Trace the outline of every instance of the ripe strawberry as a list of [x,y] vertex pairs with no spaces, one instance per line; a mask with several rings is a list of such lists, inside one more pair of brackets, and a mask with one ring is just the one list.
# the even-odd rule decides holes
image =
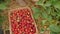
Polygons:
[[32,34],[36,33],[36,29],[34,23],[33,25],[34,21],[29,10],[30,9],[24,8],[22,9],[20,9],[12,11],[10,16],[11,26],[12,32],[15,34]]

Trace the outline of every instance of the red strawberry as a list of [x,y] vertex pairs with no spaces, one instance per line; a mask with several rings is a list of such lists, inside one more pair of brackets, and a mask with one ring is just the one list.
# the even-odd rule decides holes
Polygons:
[[29,9],[25,8],[24,9],[20,9],[12,11],[12,14],[10,15],[11,27],[13,33],[16,34],[32,34],[36,33],[36,29],[34,23],[33,25],[34,21],[32,17]]

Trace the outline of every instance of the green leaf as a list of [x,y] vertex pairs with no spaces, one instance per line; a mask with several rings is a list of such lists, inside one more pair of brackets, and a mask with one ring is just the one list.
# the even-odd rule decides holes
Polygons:
[[3,17],[4,16],[0,15],[0,23],[4,22],[3,21]]
[[0,9],[0,13],[2,13],[4,11]]
[[60,9],[60,0],[58,3],[57,1],[54,5],[54,7]]
[[60,0],[50,0],[51,4],[53,5]]
[[54,32],[59,33],[60,31],[60,27],[56,25],[50,25],[50,30]]
[[40,1],[36,2],[36,5],[43,5],[43,2],[46,0],[38,0]]
[[38,18],[40,14],[40,9],[35,7],[32,7],[33,12],[34,12],[33,16],[35,19],[39,19]]
[[1,26],[3,22],[3,18],[0,14],[0,26]]
[[36,7],[32,7],[33,12],[35,13],[39,13],[40,11],[40,9]]
[[1,3],[0,5],[0,9],[6,9],[7,8],[5,3]]
[[41,25],[44,26],[46,24],[47,20],[42,20]]
[[3,21],[3,19],[0,19],[0,23],[4,22]]
[[6,0],[0,0],[0,3],[2,3]]
[[52,32],[51,30],[50,34],[58,34],[60,33]]
[[45,12],[43,12],[42,15],[43,18],[48,18],[48,14]]
[[52,10],[51,11],[51,7],[46,7],[46,9],[45,9],[48,15],[49,14],[50,14]]
[[47,2],[43,5],[47,7],[51,6],[51,2],[50,1],[46,1]]
[[52,19],[52,18],[49,14],[48,18],[47,18],[50,23]]
[[35,14],[32,16],[36,19],[38,19],[39,15],[40,14]]

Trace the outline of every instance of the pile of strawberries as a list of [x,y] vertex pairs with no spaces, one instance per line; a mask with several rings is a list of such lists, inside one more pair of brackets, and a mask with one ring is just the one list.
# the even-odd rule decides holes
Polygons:
[[28,8],[24,8],[22,9],[14,10],[10,12],[10,18],[11,28],[12,34],[35,34],[36,33],[36,29],[33,18],[32,18],[30,10]]

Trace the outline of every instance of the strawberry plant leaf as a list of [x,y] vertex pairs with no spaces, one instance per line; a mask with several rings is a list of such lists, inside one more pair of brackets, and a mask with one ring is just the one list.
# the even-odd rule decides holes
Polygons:
[[33,12],[34,12],[33,16],[35,19],[39,19],[38,18],[40,14],[40,9],[35,7],[32,7]]
[[0,24],[1,26],[3,22],[3,18],[0,14]]
[[40,1],[36,2],[36,5],[43,5],[43,1],[45,0],[38,0]]
[[0,5],[0,9],[6,9],[7,8],[5,3],[1,3]]
[[38,19],[39,15],[40,14],[35,14],[32,16],[36,19]]
[[32,9],[34,12],[35,13],[39,13],[40,11],[40,9],[36,7],[32,7]]
[[47,13],[43,12],[42,15],[43,18],[48,18],[48,17]]
[[57,1],[54,5],[54,7],[60,9],[60,0],[58,3]]
[[0,9],[0,13],[2,13],[4,11]]
[[50,1],[46,1],[46,4],[45,2],[44,6],[49,7],[51,6],[51,2]]
[[46,24],[47,20],[42,20],[41,25],[44,26]]
[[60,32],[60,26],[54,25],[50,25],[50,30],[54,32]]

